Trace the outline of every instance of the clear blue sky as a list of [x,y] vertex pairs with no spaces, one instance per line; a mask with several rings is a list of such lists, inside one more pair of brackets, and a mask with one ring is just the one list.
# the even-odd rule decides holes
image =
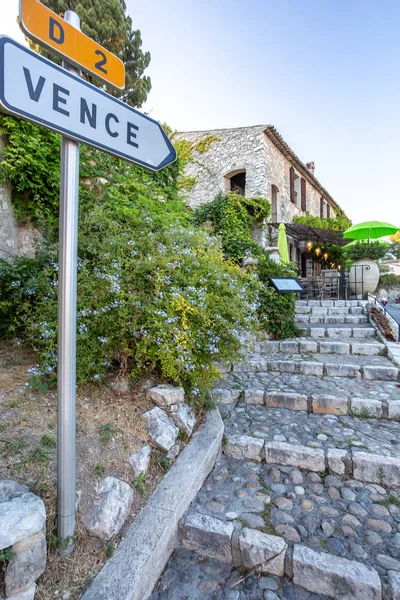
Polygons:
[[193,130],[261,124],[274,124],[302,161],[315,160],[317,177],[355,222],[374,219],[386,220],[400,226],[400,169],[398,163],[400,139],[400,34],[400,2],[396,0],[203,0],[196,2],[185,0],[127,0],[128,11],[143,37],[143,48],[151,50],[152,60],[148,72],[152,78],[153,88],[144,108],[156,118],[165,121],[178,130]]
[[[354,222],[374,219],[385,220],[400,226],[400,169],[398,165],[400,134],[400,34],[400,2],[395,0],[201,0],[125,0],[135,28],[142,30],[143,48],[151,51],[152,59],[148,71],[154,86],[144,109],[157,119],[179,130],[196,130],[273,123],[303,162],[315,160],[317,177]],[[16,37],[17,0],[2,0],[0,32]]]

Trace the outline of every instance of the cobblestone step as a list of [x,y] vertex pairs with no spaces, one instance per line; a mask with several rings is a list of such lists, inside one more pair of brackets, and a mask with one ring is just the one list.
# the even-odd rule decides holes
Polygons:
[[394,389],[382,390],[380,385],[376,388],[348,390],[345,384],[342,389],[332,377],[325,388],[313,386],[309,378],[302,377],[307,380],[302,385],[302,380],[299,376],[294,383],[286,382],[281,386],[271,388],[268,381],[242,383],[241,387],[223,388],[213,388],[212,395],[216,402],[220,404],[221,411],[225,414],[226,410],[225,404],[229,406],[238,402],[251,405],[264,405],[271,408],[280,408],[295,411],[305,411],[309,413],[357,416],[363,418],[395,420],[400,420],[400,389]]
[[321,324],[313,324],[311,327],[305,326],[305,335],[314,339],[317,338],[323,338],[327,337],[332,338],[346,338],[365,339],[376,338],[376,330],[368,324],[358,324],[356,328],[351,324],[343,323],[339,325]]
[[240,403],[229,411],[225,419],[225,438],[224,453],[232,458],[268,462],[320,472],[328,471],[333,474],[350,476],[364,482],[375,483],[392,487],[400,486],[400,422],[394,421],[357,418],[353,416],[324,415],[260,406],[251,406]]
[[270,575],[266,576],[249,573],[244,574],[231,565],[210,559],[193,552],[180,548],[175,552],[151,597],[150,600],[305,600],[328,600],[327,596],[317,595],[297,586],[286,577],[282,578]]
[[345,324],[364,324],[368,322],[367,316],[363,315],[321,315],[295,314],[295,323],[299,325],[302,324],[332,324],[336,325]]
[[[154,599],[181,598],[170,593],[179,583],[200,586],[195,589],[186,587],[187,598],[255,599],[314,600],[326,598],[356,600],[394,598],[399,591],[400,551],[400,490],[363,482],[344,475],[331,475],[293,466],[234,459],[223,455],[200,491],[180,526],[180,542],[185,550],[179,550],[168,568]],[[241,569],[241,573],[232,570],[232,566]],[[252,577],[247,588],[244,582]],[[161,595],[169,589],[170,595]]]
[[339,354],[332,354],[316,353],[311,357],[305,354],[288,354],[280,352],[275,354],[258,354],[254,353],[246,355],[245,359],[238,363],[233,363],[232,370],[236,372],[256,371],[261,372],[277,372],[318,376],[355,378],[373,380],[380,380],[399,381],[399,368],[383,356],[363,356],[349,354],[344,357]]
[[294,354],[308,353],[335,354],[352,354],[368,356],[373,356],[381,354],[386,351],[386,346],[374,339],[366,341],[357,341],[347,337],[325,340],[318,339],[314,341],[302,338],[296,338],[288,340],[278,341],[269,341],[257,342],[253,345],[256,353],[275,354],[280,352]]

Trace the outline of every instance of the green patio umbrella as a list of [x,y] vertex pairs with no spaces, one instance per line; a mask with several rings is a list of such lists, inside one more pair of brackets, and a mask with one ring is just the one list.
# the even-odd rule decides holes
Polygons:
[[289,262],[288,244],[287,242],[286,229],[285,225],[281,222],[278,229],[278,248],[280,255],[280,262],[283,264],[288,264]]
[[395,234],[399,229],[399,227],[383,222],[375,221],[371,221],[354,225],[349,228],[343,233],[343,237],[355,240],[364,240],[377,239],[389,235]]

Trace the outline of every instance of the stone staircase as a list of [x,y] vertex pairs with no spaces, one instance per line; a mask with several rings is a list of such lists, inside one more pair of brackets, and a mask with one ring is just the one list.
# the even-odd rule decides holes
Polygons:
[[225,423],[225,436],[221,456],[180,525],[179,546],[153,596],[154,600],[177,599],[280,600],[400,600],[400,389],[398,368],[384,356],[386,346],[377,339],[374,329],[368,324],[364,303],[336,301],[301,301],[296,304],[297,322],[305,325],[305,336],[294,340],[256,342],[252,351],[231,367],[214,389]]

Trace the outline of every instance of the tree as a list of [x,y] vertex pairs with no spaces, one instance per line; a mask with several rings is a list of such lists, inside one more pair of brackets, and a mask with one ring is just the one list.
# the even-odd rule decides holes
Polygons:
[[389,236],[389,241],[394,244],[399,244],[400,242],[400,230],[393,235]]
[[[145,101],[151,88],[151,81],[149,77],[143,74],[150,62],[151,57],[149,52],[143,52],[142,47],[141,31],[132,29],[132,20],[126,13],[126,5],[124,0],[41,0],[46,6],[63,17],[66,10],[73,10],[79,15],[81,22],[81,31],[111,52],[116,55],[124,62],[126,70],[126,86],[124,90],[117,91],[111,88],[107,88],[108,92],[134,107],[141,107]],[[89,75],[85,75],[86,79],[99,87],[105,86]],[[45,55],[58,62],[53,53],[42,51]]]

